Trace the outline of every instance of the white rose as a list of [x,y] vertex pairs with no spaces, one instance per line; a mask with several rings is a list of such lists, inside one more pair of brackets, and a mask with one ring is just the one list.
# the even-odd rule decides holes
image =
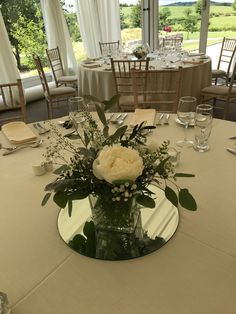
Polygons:
[[136,150],[129,148],[123,147],[117,144],[114,145],[109,147],[109,146],[104,147],[100,152],[98,156],[93,163],[93,172],[96,177],[101,180],[105,180],[110,183],[111,183],[117,180],[127,180],[136,181],[137,177],[141,175],[144,167],[143,165],[143,161],[139,154]]

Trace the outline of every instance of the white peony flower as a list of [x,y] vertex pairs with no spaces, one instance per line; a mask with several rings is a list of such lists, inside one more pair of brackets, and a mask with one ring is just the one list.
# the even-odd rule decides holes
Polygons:
[[141,175],[144,167],[143,165],[143,161],[139,154],[136,150],[129,148],[123,147],[120,145],[116,144],[110,147],[108,146],[104,147],[100,152],[98,156],[93,163],[93,172],[96,177],[101,180],[105,179],[104,180],[112,184],[115,180],[127,180],[136,181],[137,177]]

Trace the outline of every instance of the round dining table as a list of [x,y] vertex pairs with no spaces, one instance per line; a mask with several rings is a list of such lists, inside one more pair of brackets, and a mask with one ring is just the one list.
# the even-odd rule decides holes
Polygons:
[[[6,156],[0,155],[0,188],[1,198],[0,221],[0,291],[6,293],[12,310],[11,314],[122,314],[223,314],[236,314],[235,294],[236,290],[236,206],[235,196],[236,176],[236,156],[226,150],[227,147],[236,148],[234,140],[228,138],[236,134],[236,122],[213,119],[213,127],[209,142],[210,150],[202,154],[191,148],[178,148],[175,143],[184,136],[184,127],[175,121],[175,115],[171,115],[168,125],[160,125],[148,136],[151,141],[161,144],[163,140],[169,139],[172,146],[180,150],[180,161],[175,171],[196,174],[191,178],[178,178],[179,186],[188,188],[197,201],[198,209],[194,212],[179,208],[180,222],[174,236],[160,249],[148,255],[135,259],[120,261],[108,261],[98,260],[80,255],[68,247],[59,236],[57,225],[59,207],[50,199],[46,206],[42,207],[41,202],[45,194],[44,189],[45,185],[57,177],[50,171],[41,176],[35,176],[31,166],[40,159],[48,143],[47,134],[39,135],[43,142],[40,147],[22,149]],[[1,131],[0,140],[3,146],[11,145]],[[189,139],[194,139],[195,127],[190,127],[187,131]],[[58,128],[64,133],[68,131],[58,124]],[[132,113],[125,119],[128,124]]]
[[[108,100],[116,94],[115,82],[114,81],[111,69],[108,65],[104,66],[101,61],[98,60],[93,62],[81,62],[78,66],[78,70],[79,92],[81,96],[91,96],[95,97],[100,101]],[[184,62],[177,59],[173,59],[174,61],[169,64],[170,68],[176,68],[180,66],[183,67],[183,76],[180,96],[192,96],[197,98],[198,102],[200,102],[201,96],[201,90],[205,87],[211,85],[211,59],[207,57],[204,59],[199,59],[195,57],[185,58]],[[149,62],[150,69],[162,69],[164,63],[159,60],[153,60]]]

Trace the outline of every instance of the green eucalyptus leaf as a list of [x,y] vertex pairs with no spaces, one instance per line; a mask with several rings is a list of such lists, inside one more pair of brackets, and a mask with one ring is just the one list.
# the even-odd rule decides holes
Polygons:
[[106,125],[106,119],[104,111],[102,107],[98,104],[96,104],[96,110],[99,118],[103,125]]
[[188,189],[181,189],[179,193],[179,202],[181,206],[189,210],[196,211],[197,209],[197,205],[195,200],[191,194],[189,193]]
[[103,129],[103,134],[106,139],[109,135],[109,127],[107,124]]
[[79,179],[63,179],[62,180],[58,180],[48,184],[45,188],[45,191],[49,191],[54,190],[56,192],[63,191],[75,188],[77,187]]
[[103,103],[105,107],[105,111],[109,110],[110,109],[117,103],[120,96],[118,95],[114,95],[111,99],[107,101],[103,101],[102,103]]
[[194,174],[180,173],[175,173],[174,177],[195,177],[195,175]]
[[113,135],[112,135],[108,138],[106,139],[110,139],[113,143],[114,142],[118,139],[124,135],[128,127],[126,124],[125,126],[123,126],[117,129]]
[[60,166],[59,168],[55,169],[53,173],[59,175],[65,172],[70,169],[68,165],[65,164],[65,165]]
[[68,214],[70,218],[72,214],[73,203],[71,199],[69,199],[68,202]]
[[64,136],[70,138],[72,140],[82,139],[80,138],[82,137],[78,134],[72,134],[69,136]]
[[56,204],[61,208],[65,208],[68,201],[68,198],[66,193],[61,191],[59,191],[55,193],[53,199]]
[[156,207],[155,206],[155,201],[150,197],[146,195],[139,195],[136,199],[137,202],[141,205],[145,207],[152,208]]
[[44,206],[48,201],[51,195],[51,193],[46,193],[41,203],[41,206]]
[[84,130],[84,143],[86,147],[87,147],[90,141],[90,140],[86,132]]
[[85,254],[86,248],[86,238],[80,234],[76,234],[78,235],[75,235],[73,239],[70,241],[69,241],[68,245],[75,250],[81,253],[81,254]]
[[178,198],[176,192],[168,186],[166,186],[165,191],[165,195],[166,197],[173,205],[177,207],[178,205]]
[[75,200],[78,199],[84,199],[84,198],[88,197],[89,193],[90,195],[90,190],[85,188],[80,188],[80,189],[73,192],[69,195],[69,199]]

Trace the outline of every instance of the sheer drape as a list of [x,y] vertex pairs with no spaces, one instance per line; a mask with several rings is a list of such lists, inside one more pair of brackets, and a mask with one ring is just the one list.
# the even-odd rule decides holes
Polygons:
[[77,67],[75,57],[69,32],[61,6],[59,0],[40,0],[41,2],[42,11],[44,20],[47,38],[48,44],[49,49],[55,48],[58,46],[59,48],[63,64],[66,74],[71,74],[76,72]]
[[1,40],[0,49],[0,82],[1,84],[8,83],[12,83],[16,82],[16,80],[20,78],[20,75],[17,67],[16,60],[13,54],[12,48],[7,33],[2,15],[1,10],[0,11],[0,36]]
[[80,27],[81,36],[83,41],[86,52],[88,57],[93,58],[100,56],[99,41],[103,42],[107,42],[120,40],[120,21],[119,4],[119,0],[75,0],[76,7],[78,20]]

